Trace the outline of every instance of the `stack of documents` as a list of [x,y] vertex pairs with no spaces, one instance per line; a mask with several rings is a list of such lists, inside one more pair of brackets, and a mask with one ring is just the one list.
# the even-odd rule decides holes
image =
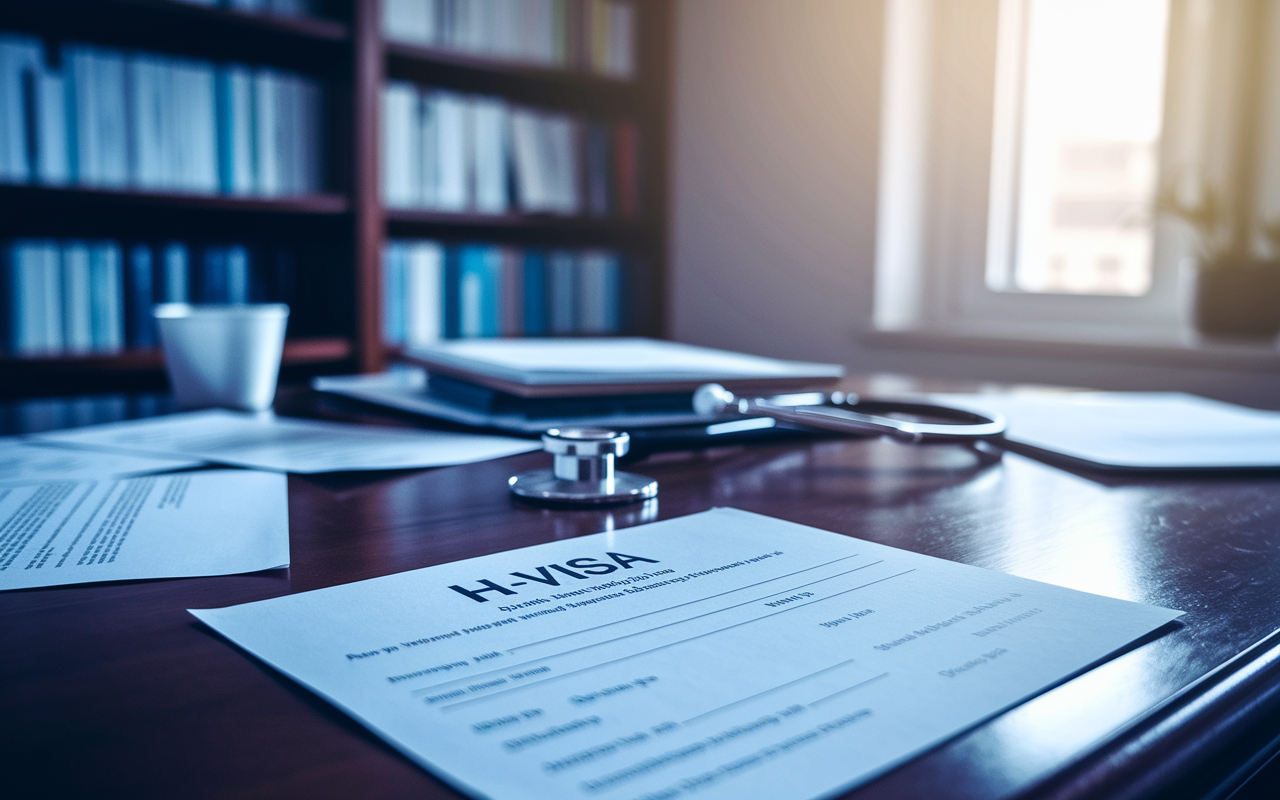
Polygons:
[[737,392],[771,394],[835,383],[845,372],[839,365],[779,360],[671,342],[639,338],[463,340],[407,350],[406,358],[428,372],[401,371],[380,375],[315,379],[315,389],[389,407],[464,424],[528,434],[563,425],[603,426],[627,429],[707,424],[718,421],[693,413],[692,394],[698,386],[715,381]]

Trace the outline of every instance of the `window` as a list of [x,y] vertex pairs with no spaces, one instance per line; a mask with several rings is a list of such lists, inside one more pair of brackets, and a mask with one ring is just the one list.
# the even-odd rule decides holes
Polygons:
[[[1267,17],[1266,4],[1204,0],[888,0],[882,111],[881,172],[876,298],[876,327],[1027,339],[1140,343],[1177,342],[1187,330],[1195,236],[1181,224],[1154,214],[1157,192],[1172,188],[1185,195],[1250,184],[1243,176],[1257,172],[1248,143],[1253,135],[1264,155],[1269,115],[1249,114],[1270,89],[1255,77],[1265,70],[1267,26],[1280,27],[1280,13]],[[1251,207],[1243,188],[1235,208]],[[1266,194],[1266,178],[1252,192]]]
[[1161,130],[1169,0],[1026,0],[1003,6],[1001,25],[1012,29],[997,51],[996,115],[994,123],[991,218],[986,281],[990,290],[1098,295],[1141,296],[1151,288],[1158,150]]

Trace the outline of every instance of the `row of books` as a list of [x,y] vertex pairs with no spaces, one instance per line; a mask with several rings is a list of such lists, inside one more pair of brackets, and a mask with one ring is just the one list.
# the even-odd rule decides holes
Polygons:
[[295,74],[273,69],[67,43],[58,48],[58,69],[50,66],[49,53],[40,38],[0,33],[0,182],[255,196],[288,196],[320,191],[322,184],[322,89],[317,82]]
[[198,5],[208,7],[218,7],[243,12],[275,15],[280,16],[304,16],[313,15],[312,0],[177,0],[190,5]]
[[444,338],[568,335],[578,334],[609,335],[623,330],[624,261],[618,253],[605,250],[548,250],[475,244],[448,246],[436,241],[389,241],[383,252],[383,335],[387,344],[411,347],[426,345]]
[[382,0],[382,27],[386,39],[532,65],[584,70],[625,80],[635,73],[635,7],[626,0]]
[[17,239],[4,246],[3,280],[0,284],[0,316],[5,322],[0,340],[4,354],[17,357],[41,357],[118,352],[127,348],[149,348],[157,345],[156,327],[150,311],[155,302],[239,303],[269,301],[288,301],[294,297],[292,269],[264,269],[267,259],[243,243],[213,243],[196,246],[181,242],[123,244],[113,240]]
[[585,120],[569,115],[509,104],[500,98],[433,90],[420,91],[415,84],[394,81],[383,92],[383,199],[389,207],[500,214],[516,210],[531,213],[631,218],[639,214],[639,141],[634,123]]

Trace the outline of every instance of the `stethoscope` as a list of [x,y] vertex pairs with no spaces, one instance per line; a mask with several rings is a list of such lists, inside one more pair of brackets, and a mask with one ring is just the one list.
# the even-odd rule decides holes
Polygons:
[[[715,383],[700,386],[693,395],[693,408],[697,414],[710,417],[731,414],[742,417],[769,418],[796,428],[885,437],[902,444],[958,444],[974,446],[999,442],[1008,426],[1000,414],[983,414],[947,406],[913,401],[862,399],[855,394],[840,392],[741,398]],[[521,499],[541,503],[594,506],[622,504],[656,497],[659,488],[656,480],[615,469],[615,460],[630,451],[631,438],[629,433],[600,428],[552,428],[542,435],[544,450],[554,455],[553,468],[521,474],[508,479],[511,492]],[[939,420],[927,422],[898,416]]]

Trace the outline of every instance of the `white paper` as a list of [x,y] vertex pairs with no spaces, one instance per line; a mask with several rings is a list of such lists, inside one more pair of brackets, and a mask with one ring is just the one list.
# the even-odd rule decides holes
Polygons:
[[196,459],[143,456],[95,452],[37,443],[15,438],[0,439],[0,486],[11,486],[55,480],[77,480],[111,478],[162,472],[199,466],[204,463]]
[[295,473],[315,473],[336,471],[406,469],[471,463],[540,449],[540,443],[526,439],[464,433],[367,426],[216,410],[207,410],[37,435],[36,440],[125,452],[193,457],[216,463]]
[[732,509],[717,511],[223,609],[191,612],[234,642],[326,697],[419,763],[468,793],[500,800],[531,798],[765,798],[803,800],[847,789],[1072,675],[1179,616],[1180,612],[1097,596],[933,558]]
[[1280,467],[1280,412],[1257,410],[1180,393],[1108,392],[1030,392],[1009,394],[930,394],[933,402],[1004,414],[1010,425],[1006,436],[1015,442],[1105,466],[1146,469],[1159,468],[1221,468]]
[[286,476],[277,474],[239,470],[211,470],[100,481],[60,481],[0,489],[0,590],[91,582],[232,574],[287,566],[289,562]]
[[838,377],[844,373],[841,366],[788,361],[699,347],[680,343],[639,338],[594,338],[532,339],[478,339],[443,342],[418,350],[423,357],[496,374],[509,373],[535,383],[551,380],[616,380],[622,376],[628,380],[740,378],[775,378],[799,376]]

